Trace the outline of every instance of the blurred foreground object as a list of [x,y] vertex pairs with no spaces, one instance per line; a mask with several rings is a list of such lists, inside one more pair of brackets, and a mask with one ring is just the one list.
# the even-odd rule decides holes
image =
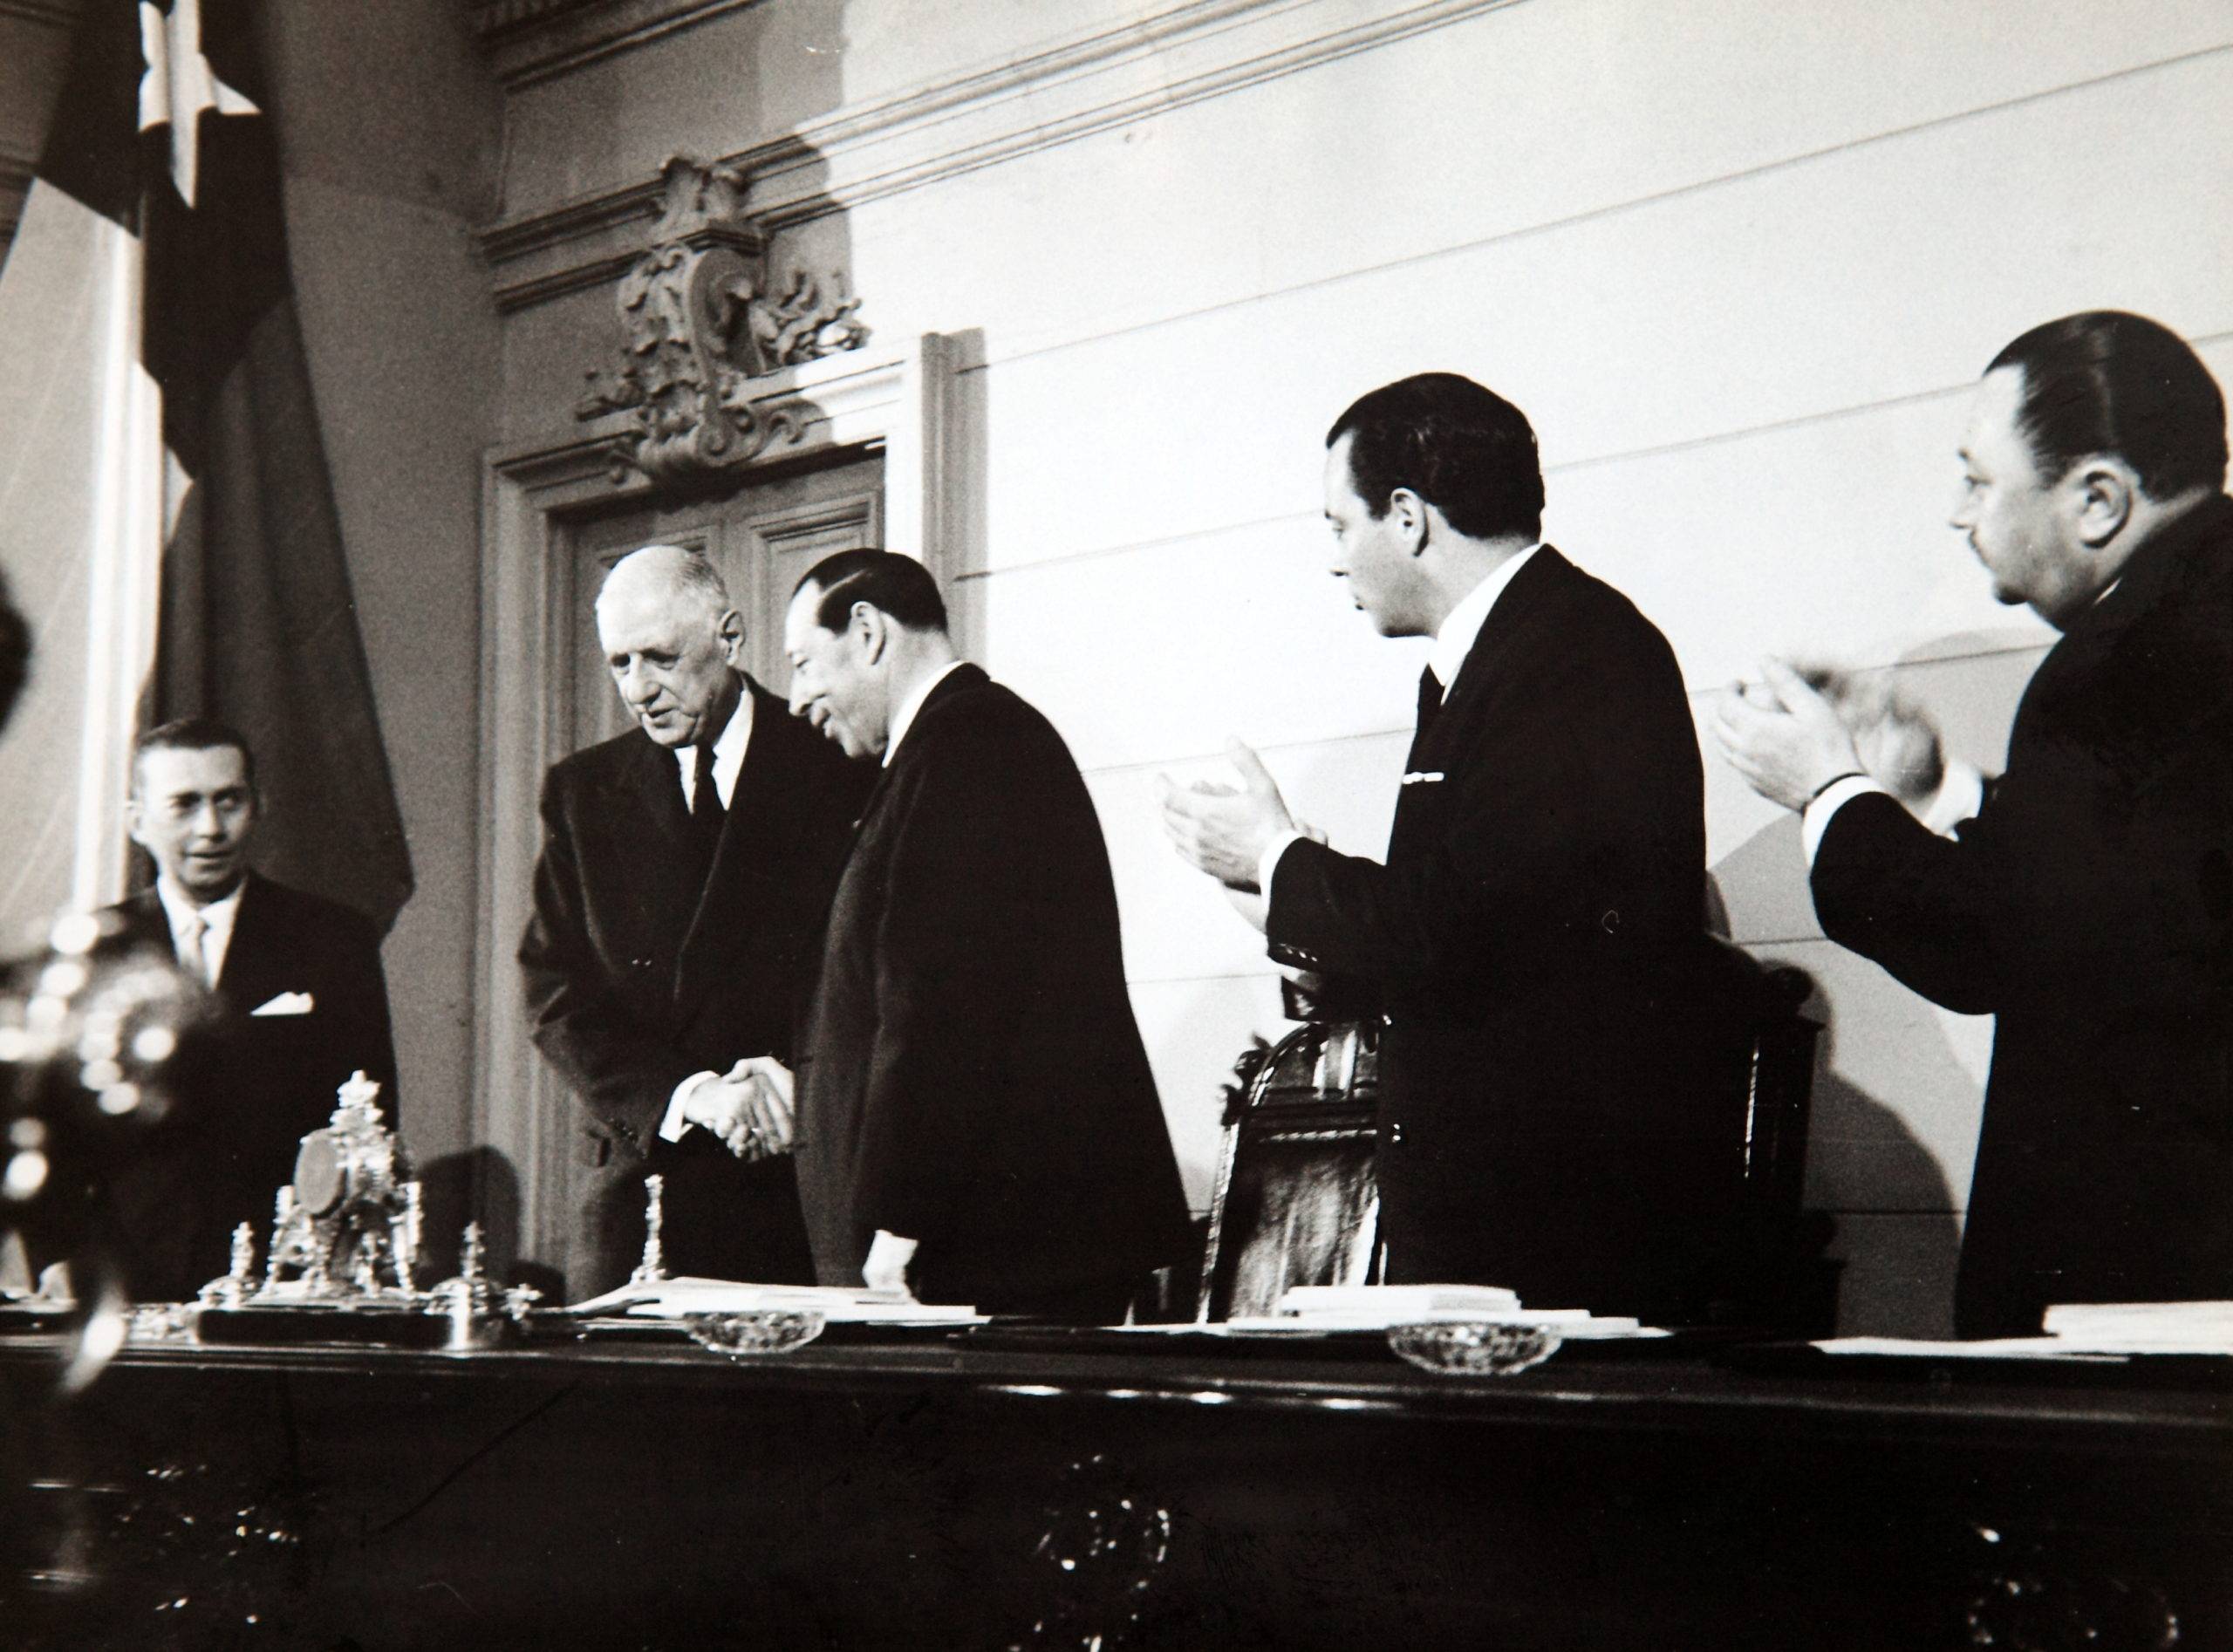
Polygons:
[[207,1014],[207,994],[167,957],[144,948],[103,954],[97,949],[117,932],[113,916],[72,913],[56,920],[44,952],[16,967],[0,997],[0,1227],[18,1234],[40,1264],[66,1261],[75,1301],[74,1339],[62,1384],[72,1392],[89,1382],[121,1341],[124,1294],[103,1196],[109,1176],[169,1114],[174,1103],[164,1081],[172,1057]]

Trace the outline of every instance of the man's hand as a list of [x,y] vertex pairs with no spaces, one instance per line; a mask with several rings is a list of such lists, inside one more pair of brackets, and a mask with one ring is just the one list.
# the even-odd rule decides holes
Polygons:
[[727,1078],[753,1085],[755,1120],[770,1152],[783,1152],[794,1150],[797,1144],[796,1128],[795,1080],[792,1071],[770,1055],[741,1059],[732,1069]]
[[[767,1056],[740,1061],[728,1073],[699,1085],[684,1102],[684,1116],[693,1125],[710,1130],[739,1157],[752,1160],[789,1150],[795,1143],[789,1074]],[[779,1082],[768,1069],[782,1075]]]
[[1803,671],[1804,678],[1827,700],[1852,735],[1860,761],[1869,775],[1918,816],[1929,808],[1944,779],[1944,762],[1938,731],[1894,689],[1888,672],[1847,672],[1822,669]]
[[1249,890],[1255,888],[1260,858],[1272,840],[1294,825],[1275,782],[1252,748],[1235,739],[1226,748],[1240,780],[1238,788],[1198,782],[1182,788],[1165,776],[1160,777],[1160,798],[1164,827],[1183,858],[1230,888]]
[[1761,662],[1763,683],[1731,686],[1717,701],[1712,729],[1725,755],[1756,792],[1793,810],[1802,809],[1824,786],[1841,774],[1865,772],[1853,737],[1830,703],[1783,661],[1767,658]]
[[918,1246],[918,1241],[880,1229],[876,1232],[862,1269],[864,1284],[871,1289],[898,1292],[912,1299],[913,1294],[905,1275]]

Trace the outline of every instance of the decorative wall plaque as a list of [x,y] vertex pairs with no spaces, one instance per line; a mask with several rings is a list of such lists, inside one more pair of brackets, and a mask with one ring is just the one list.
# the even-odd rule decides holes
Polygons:
[[664,209],[645,251],[619,283],[617,297],[625,339],[622,365],[616,373],[592,369],[576,417],[586,421],[621,410],[633,413],[633,428],[621,439],[620,474],[632,466],[658,484],[686,482],[748,464],[777,439],[799,440],[807,421],[804,404],[755,406],[768,388],[755,382],[779,370],[861,346],[869,336],[843,276],[795,272],[779,297],[767,263],[765,235],[742,208],[746,179],[735,169],[677,156],[663,168]]

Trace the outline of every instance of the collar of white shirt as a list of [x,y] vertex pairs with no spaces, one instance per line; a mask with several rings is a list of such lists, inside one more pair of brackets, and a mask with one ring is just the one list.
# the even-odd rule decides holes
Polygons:
[[159,877],[155,889],[169,925],[175,955],[182,965],[195,967],[188,959],[186,941],[189,922],[197,917],[205,929],[200,949],[208,966],[208,979],[212,986],[220,979],[245,887],[245,880],[229,895],[216,901],[198,907],[186,892],[166,877]]
[[1451,611],[1436,633],[1428,662],[1441,684],[1445,700],[1495,603],[1522,567],[1543,547],[1540,542],[1519,552],[1479,582]]
[[929,693],[939,683],[966,662],[958,659],[951,662],[919,684],[912,690],[894,715],[883,761],[884,767],[889,767],[900,743],[914,721]]
[[[714,746],[714,775],[717,795],[724,809],[730,806],[752,729],[754,713],[754,697],[748,686],[741,685],[738,704]],[[686,807],[694,807],[695,747],[679,747],[673,753],[679,768]]]

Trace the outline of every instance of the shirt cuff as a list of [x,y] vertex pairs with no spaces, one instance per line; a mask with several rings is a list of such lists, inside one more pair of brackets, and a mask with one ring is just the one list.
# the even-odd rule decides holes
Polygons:
[[1959,761],[1947,762],[1941,784],[1929,809],[1920,817],[1925,826],[1938,836],[1950,836],[1957,825],[1977,816],[1984,803],[1984,776],[1975,766]]
[[1886,792],[1888,788],[1868,776],[1855,775],[1837,781],[1808,803],[1802,815],[1802,843],[1806,862],[1811,870],[1831,819],[1842,804],[1861,795]]
[[1307,834],[1296,829],[1288,829],[1274,836],[1268,844],[1260,858],[1257,870],[1257,884],[1260,893],[1267,909],[1271,899],[1273,875],[1280,858],[1292,844],[1303,839]]
[[693,1074],[676,1086],[658,1133],[660,1138],[669,1143],[679,1143],[693,1126],[684,1116],[684,1108],[688,1099],[701,1083],[719,1076],[710,1069]]

